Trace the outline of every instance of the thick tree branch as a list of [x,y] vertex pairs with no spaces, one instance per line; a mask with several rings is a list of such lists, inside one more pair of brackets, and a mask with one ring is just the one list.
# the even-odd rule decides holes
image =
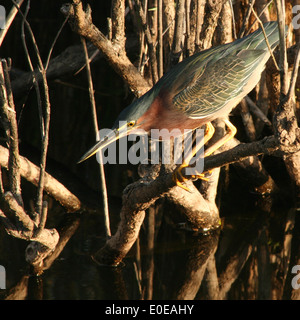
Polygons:
[[73,30],[77,33],[93,43],[99,50],[101,50],[105,57],[117,73],[122,77],[129,87],[132,92],[138,97],[139,97],[145,93],[150,89],[150,85],[141,75],[125,54],[125,50],[120,51],[118,47],[114,46],[112,42],[107,39],[99,29],[92,23],[90,9],[85,13],[83,10],[81,1],[74,0],[72,4],[66,4],[61,8],[61,12],[65,15],[69,15],[69,22]]
[[17,198],[19,203],[22,204],[23,202],[21,194],[20,176],[20,172],[19,147],[18,129],[13,98],[10,82],[8,68],[6,60],[2,60],[0,64],[0,110],[2,116],[2,120],[7,136],[9,148],[9,179],[10,189]]
[[206,4],[205,11],[205,16],[203,25],[201,30],[199,48],[197,49],[202,50],[211,47],[213,36],[218,23],[218,18],[224,5],[227,0],[216,1],[212,0],[208,0]]
[[[63,185],[55,179],[49,174],[45,173],[45,179],[44,190],[55,199],[70,212],[74,212],[84,208],[80,200],[73,194]],[[20,157],[20,172],[21,176],[36,186],[37,186],[39,177],[39,168],[27,159],[21,156]],[[8,150],[2,146],[0,146],[0,165],[3,167],[8,168]]]

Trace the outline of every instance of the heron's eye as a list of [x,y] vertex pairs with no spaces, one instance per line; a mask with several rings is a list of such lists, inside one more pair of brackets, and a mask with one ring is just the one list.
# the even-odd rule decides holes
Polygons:
[[131,121],[128,123],[128,127],[133,127],[135,123],[135,121]]

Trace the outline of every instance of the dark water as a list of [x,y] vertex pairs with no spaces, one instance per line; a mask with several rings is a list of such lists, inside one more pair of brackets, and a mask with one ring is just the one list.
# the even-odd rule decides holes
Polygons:
[[146,218],[138,240],[125,259],[122,265],[116,268],[98,266],[90,258],[90,253],[103,245],[105,241],[100,230],[102,225],[101,219],[96,214],[86,214],[82,216],[65,215],[60,223],[67,225],[80,220],[79,227],[60,255],[46,271],[39,277],[31,275],[24,258],[25,241],[14,239],[6,235],[2,227],[0,233],[1,240],[0,249],[0,264],[6,268],[6,290],[0,290],[0,299],[48,299],[52,300],[69,299],[115,300],[122,299],[196,299],[204,300],[219,299],[237,300],[248,299],[258,300],[263,299],[296,299],[298,292],[291,287],[291,267],[297,263],[299,248],[299,237],[296,231],[299,226],[299,212],[285,201],[285,197],[280,195],[275,199],[258,197],[254,195],[248,195],[248,201],[241,205],[233,205],[231,201],[221,208],[222,226],[219,230],[206,234],[193,233],[179,229],[169,223],[170,215],[165,219],[165,214],[156,216],[153,251],[151,248],[152,242],[148,232],[150,219]]

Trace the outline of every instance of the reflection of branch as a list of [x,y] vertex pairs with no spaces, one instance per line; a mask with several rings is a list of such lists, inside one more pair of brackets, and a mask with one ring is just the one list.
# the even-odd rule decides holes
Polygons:
[[46,270],[50,268],[53,263],[63,250],[70,239],[74,234],[78,228],[80,224],[80,218],[76,215],[71,217],[67,217],[68,222],[67,220],[60,229],[59,227],[58,229],[60,237],[58,242],[54,250],[51,255],[46,257],[43,262],[43,270]]
[[217,248],[218,241],[219,237],[219,232],[218,232],[207,235],[198,237],[193,240],[191,248],[188,253],[186,262],[182,273],[184,278],[179,283],[179,287],[172,298],[176,298],[176,300],[190,300],[195,299],[197,293],[200,287],[207,267],[208,262],[212,259]]
[[204,284],[206,288],[207,294],[207,300],[218,300],[219,298],[219,285],[217,272],[216,265],[215,256],[212,254],[208,259],[205,273],[204,278]]
[[22,276],[22,277],[16,285],[10,289],[6,297],[5,296],[5,300],[25,300],[27,296],[28,290],[28,283],[29,275],[25,274],[27,275]]
[[248,222],[246,228],[247,232],[245,233],[243,229],[240,225],[239,228],[236,228],[237,231],[234,237],[233,243],[231,244],[230,251],[230,256],[226,258],[226,265],[223,269],[219,276],[219,299],[224,300],[227,295],[233,284],[238,277],[244,266],[251,254],[255,245],[256,245],[260,235],[263,229],[265,218],[263,215],[257,215],[252,222]]

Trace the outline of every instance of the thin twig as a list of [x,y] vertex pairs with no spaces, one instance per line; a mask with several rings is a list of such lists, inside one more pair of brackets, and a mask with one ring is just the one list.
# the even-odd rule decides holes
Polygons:
[[45,65],[45,70],[49,69],[48,68],[53,49],[62,31],[62,30],[64,27],[69,18],[69,15],[67,15],[56,35],[52,44],[49,51],[47,59]]
[[197,0],[197,9],[196,26],[195,43],[197,48],[203,49],[201,46],[201,34],[203,27],[204,18],[205,12],[205,8],[206,0]]
[[233,34],[234,41],[236,38],[237,40],[236,26],[234,11],[232,1],[233,0],[229,0],[230,6],[232,17]]
[[[89,94],[92,111],[93,121],[96,138],[97,142],[100,140],[96,108],[93,85],[89,61],[88,52],[85,39],[81,36],[81,40],[83,47],[86,60],[86,65],[87,73],[89,88]],[[99,152],[99,156],[100,160],[99,163],[100,177],[102,196],[103,200],[104,218],[104,222],[106,234],[107,238],[111,236],[109,216],[108,201],[106,185],[104,167],[101,160],[102,156],[101,152]]]
[[50,104],[49,93],[45,69],[44,68],[40,70],[40,71],[42,75],[42,81],[44,92],[44,102],[45,106],[44,108],[45,114],[44,121],[45,129],[45,133],[43,137],[42,138],[41,153],[40,166],[40,175],[38,188],[37,192],[36,209],[37,213],[40,214],[41,212],[43,196],[44,184],[45,179],[46,159],[47,155],[49,138],[50,116],[50,109],[51,111]]
[[262,30],[263,34],[265,38],[266,43],[268,47],[270,54],[274,62],[275,66],[279,72],[279,68],[274,55],[269,43],[268,38],[265,32],[263,24],[259,17],[257,15],[255,11],[252,6],[252,11],[260,26]]
[[[50,103],[48,86],[47,84],[46,71],[43,64],[35,38],[29,23],[26,18],[29,10],[30,0],[28,2],[25,14],[22,13],[18,7],[18,9],[23,18],[22,25],[23,42],[30,68],[34,74],[34,69],[32,65],[26,43],[24,29],[25,24],[29,32],[38,63],[38,67],[42,78],[44,102],[44,112],[45,114],[43,118],[42,105],[40,100],[39,105],[40,121],[43,129],[42,134],[41,154],[40,165],[40,174],[38,187],[37,194],[36,206],[37,220],[41,212],[42,208],[42,204],[44,184],[46,161],[48,146],[49,135],[50,113]],[[37,83],[35,75],[35,80],[37,93],[41,94]],[[12,0],[14,4],[16,3]]]
[[186,37],[185,41],[186,45],[185,50],[186,50],[186,54],[189,55],[191,49],[190,46],[190,38],[191,34],[190,21],[190,10],[191,0],[186,0],[185,8],[185,12],[186,28]]
[[[89,58],[89,63],[91,63],[95,57],[99,54],[100,50],[99,49],[95,49],[95,50]],[[85,64],[77,70],[74,74],[74,76],[75,76],[81,72],[86,66],[86,64]]]
[[244,35],[246,28],[246,26],[249,20],[251,13],[252,10],[253,12],[253,6],[255,2],[255,0],[250,0],[250,2],[245,16],[243,21],[241,29],[239,33],[238,38],[242,38]]
[[158,53],[158,75],[160,79],[163,75],[163,34],[162,36],[163,30],[163,17],[162,19],[163,11],[162,13],[163,7],[162,0],[158,0],[158,28],[157,26],[158,34],[157,39],[158,43],[157,47]]
[[2,168],[0,164],[0,199],[4,196],[5,190],[3,185],[2,176]]
[[158,74],[158,70],[156,54],[154,44],[152,38],[150,29],[149,24],[147,24],[145,12],[139,0],[137,0],[138,13],[146,38],[149,48],[149,54],[151,67],[153,83],[154,85],[159,79]]
[[[14,0],[12,0],[13,4],[14,4],[21,15],[23,19],[22,21],[21,30],[21,37],[23,45],[25,52],[25,56],[26,56],[29,67],[32,73],[33,79],[33,85],[34,85],[37,97],[37,102],[39,114],[39,118],[41,135],[43,136],[44,134],[45,129],[44,128],[44,124],[42,116],[42,107],[41,96],[38,84],[37,75],[34,70],[30,56],[29,52],[27,47],[25,34],[24,25],[27,21],[26,18],[29,8],[29,4],[30,2],[28,1],[25,13],[24,15],[18,7]],[[30,25],[29,28],[31,30]]]
[[[18,9],[14,6],[13,6],[10,12],[6,18],[5,24],[5,28],[0,30],[0,48],[1,46],[3,41],[14,19],[18,11]],[[18,0],[17,2],[16,0],[16,4],[19,8],[21,6],[24,0]]]
[[35,238],[39,237],[41,233],[45,227],[47,219],[48,209],[48,203],[47,201],[43,201],[41,214],[39,223],[38,227],[35,232],[34,236]]
[[[259,14],[258,17],[260,18],[262,14],[263,14],[273,1],[274,0],[270,0],[263,8]],[[248,35],[251,31],[252,28],[257,21],[256,17],[254,21],[251,25],[248,29],[248,30],[245,35]]]

